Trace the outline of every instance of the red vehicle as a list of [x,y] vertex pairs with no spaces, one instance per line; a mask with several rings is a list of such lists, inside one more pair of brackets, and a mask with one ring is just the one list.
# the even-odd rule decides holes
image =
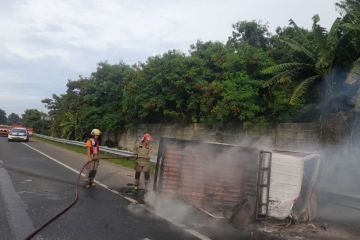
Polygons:
[[7,125],[0,125],[0,136],[8,136],[8,134],[10,130],[11,127]]
[[27,129],[29,136],[32,136],[33,134],[33,128],[27,128]]

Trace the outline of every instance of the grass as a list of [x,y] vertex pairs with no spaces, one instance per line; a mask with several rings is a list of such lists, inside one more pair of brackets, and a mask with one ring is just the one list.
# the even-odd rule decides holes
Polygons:
[[87,153],[87,152],[86,148],[74,145],[67,144],[56,142],[49,140],[34,136],[33,136],[29,139],[36,139],[36,140],[52,144],[53,145],[60,147],[64,149],[79,153],[86,155]]
[[[108,161],[118,165],[132,169],[134,169],[136,165],[136,162],[134,158],[128,158],[120,157],[116,155],[108,153],[102,152],[100,154],[101,157],[110,158],[115,158],[113,159],[105,159],[103,160]],[[85,147],[81,147],[79,146],[62,143],[52,141],[34,136],[31,137],[34,139],[51,144],[73,152],[80,153],[86,155],[87,151]],[[155,164],[151,163],[150,169],[151,173],[155,173]]]

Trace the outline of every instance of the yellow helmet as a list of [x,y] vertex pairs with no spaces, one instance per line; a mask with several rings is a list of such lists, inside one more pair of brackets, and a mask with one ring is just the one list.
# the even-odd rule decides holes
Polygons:
[[91,131],[91,135],[97,136],[101,135],[101,131],[98,129],[94,129]]

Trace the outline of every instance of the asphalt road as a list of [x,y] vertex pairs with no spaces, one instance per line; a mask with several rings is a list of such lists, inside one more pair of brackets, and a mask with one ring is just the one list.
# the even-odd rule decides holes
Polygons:
[[[74,185],[77,175],[73,172],[26,146],[22,143],[8,142],[6,138],[0,136],[0,239],[23,239],[34,229],[42,224],[70,203],[74,197]],[[80,198],[77,204],[64,215],[50,225],[43,231],[33,239],[154,239],[198,239],[198,238],[147,211],[142,207],[130,203],[123,198],[99,186],[91,190],[81,189]]]

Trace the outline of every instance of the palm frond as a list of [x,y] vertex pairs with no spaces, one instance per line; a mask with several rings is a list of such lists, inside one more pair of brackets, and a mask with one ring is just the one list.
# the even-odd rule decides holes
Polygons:
[[314,15],[312,19],[313,19],[313,24],[312,29],[315,34],[318,34],[318,36],[324,39],[325,38],[326,38],[327,33],[326,28],[322,27],[318,24],[320,22],[320,18],[318,14],[317,14],[315,15]]
[[347,29],[355,31],[360,31],[360,25],[358,24],[349,23],[345,23],[344,25]]
[[318,24],[320,20],[320,16],[317,14],[312,17],[313,23],[313,27],[318,25]]
[[319,15],[315,15],[314,17],[313,15],[313,23],[312,30],[315,42],[319,50],[323,52],[326,52],[326,47],[327,40],[326,42],[328,32],[327,31],[324,27],[322,27],[318,24],[320,20],[320,19]]
[[321,40],[325,41],[328,33],[326,29],[327,28],[321,27],[320,25],[314,30],[316,30],[315,32],[315,36],[318,37],[319,40]]
[[292,69],[290,70],[284,71],[277,74],[270,79],[266,81],[263,85],[264,89],[265,88],[275,85],[277,83],[285,83],[280,80],[284,78],[285,77],[290,77],[290,78],[295,76],[298,71],[297,69]]
[[306,91],[311,84],[317,79],[321,78],[321,75],[314,75],[316,76],[312,76],[302,81],[295,89],[290,99],[289,104],[292,105],[299,105],[301,102],[303,96]]
[[294,63],[285,63],[272,66],[267,68],[262,71],[263,74],[276,74],[280,72],[291,70],[298,70],[309,69],[313,69],[314,67],[315,66],[311,64],[292,62]]
[[343,28],[343,24],[341,18],[337,18],[334,22],[327,36],[326,41],[326,42],[321,45],[319,49],[320,50],[319,55],[319,63],[320,63],[324,66],[333,66],[334,62],[336,58],[336,54],[341,50],[338,49],[341,44],[342,40],[344,39],[342,35]]
[[342,25],[342,21],[341,18],[337,18],[332,25],[327,37],[327,41],[328,45],[331,44],[335,43],[339,37],[339,34],[342,29],[341,30]]
[[278,79],[278,83],[280,84],[284,84],[292,81],[295,75],[296,74],[291,75],[293,74],[289,74],[285,75],[282,77]]
[[353,84],[357,83],[360,79],[360,58],[354,63],[352,68],[348,74],[347,78],[345,82],[348,84]]
[[300,38],[304,41],[308,41],[306,39],[306,37],[303,30],[299,27],[293,19],[290,19],[289,21],[289,25],[292,26],[293,26],[293,27],[296,31],[299,37],[302,37]]
[[290,19],[289,21],[289,25],[293,26],[295,29],[299,30],[300,28],[299,27],[293,19]]
[[69,139],[76,130],[77,124],[77,116],[70,112],[66,112],[64,115],[65,117],[61,123],[58,125],[62,128],[61,131],[61,135],[67,139]]
[[312,60],[314,63],[316,60],[316,58],[314,54],[299,43],[296,41],[292,39],[279,39],[279,41],[283,43],[288,45],[291,49],[306,56]]

